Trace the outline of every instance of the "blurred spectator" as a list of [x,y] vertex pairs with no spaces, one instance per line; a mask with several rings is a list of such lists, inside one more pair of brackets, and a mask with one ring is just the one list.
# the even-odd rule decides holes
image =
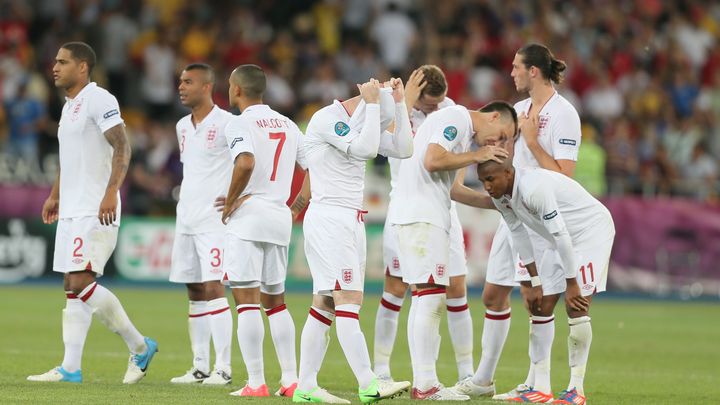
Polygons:
[[5,107],[9,138],[8,141],[8,153],[20,156],[33,166],[37,166],[39,157],[38,150],[40,133],[44,128],[46,118],[45,107],[40,101],[30,96],[27,91],[28,85],[27,78],[19,84],[17,91],[17,95],[6,103]]
[[147,108],[147,113],[150,118],[156,120],[164,120],[172,117],[172,112],[175,99],[176,82],[175,77],[177,60],[175,51],[171,44],[168,32],[162,29],[158,29],[155,35],[155,40],[145,47],[143,54],[143,63],[144,69],[142,77],[142,92]]
[[634,188],[639,167],[636,148],[629,121],[625,119],[619,119],[611,130],[605,145],[608,154],[606,172],[608,179],[609,190],[611,194],[617,195],[621,195]]
[[687,193],[701,200],[706,200],[708,197],[716,195],[715,191],[718,178],[718,170],[716,161],[709,155],[706,145],[699,143],[694,146],[690,161],[681,168],[684,190]]
[[588,192],[595,196],[602,196],[606,194],[607,187],[605,174],[607,154],[601,145],[597,144],[597,132],[591,125],[584,125],[582,128],[582,140],[578,152],[578,157],[574,177]]
[[138,36],[138,28],[136,22],[127,15],[120,9],[107,13],[103,18],[103,42],[101,59],[105,67],[108,80],[108,89],[118,100],[122,106],[128,103],[126,89],[129,84],[128,76],[131,72],[128,68],[129,55],[127,49]]
[[348,84],[337,77],[335,65],[332,60],[328,58],[315,68],[314,74],[303,86],[301,92],[301,97],[304,102],[312,103],[329,104],[333,99],[343,100],[348,98],[350,94]]
[[408,63],[408,59],[416,36],[416,28],[414,23],[408,16],[408,15],[400,10],[397,3],[393,2],[389,2],[386,9],[374,22],[370,30],[372,39],[375,41],[380,51],[381,58],[393,76],[399,76]]

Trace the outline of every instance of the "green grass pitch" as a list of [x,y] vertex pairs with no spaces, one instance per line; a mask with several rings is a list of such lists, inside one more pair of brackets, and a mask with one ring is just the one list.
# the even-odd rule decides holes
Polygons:
[[[164,404],[228,403],[248,400],[227,395],[242,386],[246,375],[236,339],[233,344],[234,383],[228,387],[176,386],[169,383],[169,378],[182,374],[191,364],[186,314],[187,302],[183,289],[112,288],[141,332],[158,340],[160,351],[152,363],[148,376],[136,386],[121,385],[128,356],[124,342],[95,319],[86,343],[83,370],[85,382],[81,384],[30,383],[25,380],[27,375],[43,373],[62,361],[61,310],[64,305],[62,285],[52,286],[0,286],[0,356],[2,367],[0,375],[0,403],[57,404]],[[589,404],[683,404],[720,403],[720,306],[716,303],[692,303],[610,299],[601,297],[595,300],[592,312],[594,337],[585,385]],[[514,300],[511,332],[496,374],[498,390],[504,391],[523,381],[527,368],[528,322],[520,301]],[[319,378],[320,384],[335,394],[357,402],[357,386],[332,329],[333,336]],[[552,383],[555,393],[564,388],[568,378],[565,314],[557,310],[556,337],[552,355]],[[392,365],[394,378],[411,379],[405,327],[409,299],[403,309]],[[444,322],[441,328],[443,337],[438,372],[442,383],[452,386],[457,377],[447,326]],[[295,320],[298,339],[307,315],[310,296],[296,293],[288,296],[288,306]],[[371,353],[375,313],[379,299],[376,295],[368,295],[361,314],[361,322]],[[265,345],[266,378],[271,392],[278,388],[279,370],[266,326]],[[472,296],[470,301],[475,329],[475,362],[479,360],[483,313],[483,307],[479,296]],[[284,398],[270,398],[263,402],[291,402]],[[386,403],[408,403],[407,396]],[[492,403],[492,401],[471,401],[477,403]]]

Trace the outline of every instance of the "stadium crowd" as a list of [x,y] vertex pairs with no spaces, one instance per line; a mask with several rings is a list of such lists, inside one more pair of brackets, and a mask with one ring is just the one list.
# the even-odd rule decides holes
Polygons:
[[[509,75],[514,52],[529,40],[547,44],[568,66],[565,83],[558,89],[580,112],[584,134],[575,177],[595,195],[679,195],[714,202],[719,192],[720,132],[720,3],[709,1],[664,2],[659,0],[563,1],[476,0],[416,1],[406,0],[230,1],[206,2],[147,0],[120,1],[0,0],[0,168],[0,183],[52,183],[57,165],[57,123],[65,98],[52,86],[50,71],[59,45],[70,40],[85,40],[99,52],[93,79],[118,97],[133,145],[133,161],[129,176],[128,208],[135,214],[172,213],[182,172],[174,123],[186,112],[177,100],[178,75],[186,64],[199,61],[210,63],[224,79],[240,63],[258,63],[268,74],[267,103],[302,125],[317,109],[333,100],[354,96],[355,86],[373,76],[383,80],[395,74],[407,80],[411,68],[428,62],[440,65],[447,75],[450,99],[474,109],[493,99],[519,100]],[[227,82],[222,78],[216,88],[215,103],[227,109]]]

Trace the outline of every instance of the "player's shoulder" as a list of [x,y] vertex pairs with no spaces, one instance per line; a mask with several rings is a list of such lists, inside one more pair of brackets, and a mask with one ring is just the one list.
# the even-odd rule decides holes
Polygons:
[[514,109],[519,113],[527,111],[528,107],[531,102],[531,98],[527,98],[517,102],[513,105]]
[[568,116],[579,117],[577,110],[573,104],[565,97],[558,93],[555,98],[555,101],[553,105],[554,113],[557,114],[561,114],[564,116]]
[[189,127],[187,126],[192,126],[192,116],[191,114],[187,114],[178,120],[176,124],[176,130],[180,130],[181,129]]
[[454,106],[456,105],[455,101],[448,97],[445,97],[442,102],[441,101],[438,105],[439,110],[447,107]]
[[116,98],[111,92],[104,88],[96,84],[92,83],[92,88],[89,88],[87,95],[89,99],[94,100],[113,100],[117,103]]
[[331,104],[320,109],[313,114],[308,124],[308,132],[319,131],[326,130],[327,125],[334,125],[339,122],[343,122],[347,127],[348,123],[343,121],[349,121],[340,115],[335,105]]

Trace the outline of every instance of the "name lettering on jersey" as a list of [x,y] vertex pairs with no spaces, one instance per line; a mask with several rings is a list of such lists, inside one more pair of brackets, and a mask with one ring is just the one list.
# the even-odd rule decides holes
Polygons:
[[576,141],[572,139],[567,139],[563,138],[559,140],[559,143],[563,145],[569,145],[574,146],[576,145]]
[[243,137],[237,137],[233,139],[230,146],[230,149],[234,148],[235,144],[238,142],[242,142],[244,140]]
[[260,128],[268,129],[279,128],[288,128],[287,120],[282,120],[274,118],[269,119],[258,119],[255,124]]
[[350,131],[350,127],[345,123],[340,121],[335,124],[334,129],[336,135],[343,137],[347,135]]
[[443,135],[448,141],[452,141],[456,138],[457,134],[457,128],[454,126],[447,126],[443,131]]
[[558,214],[556,210],[553,211],[547,214],[543,215],[543,219],[545,220],[549,220],[555,218]]
[[112,109],[104,114],[103,117],[105,119],[107,119],[111,117],[119,114],[119,111],[116,109]]

